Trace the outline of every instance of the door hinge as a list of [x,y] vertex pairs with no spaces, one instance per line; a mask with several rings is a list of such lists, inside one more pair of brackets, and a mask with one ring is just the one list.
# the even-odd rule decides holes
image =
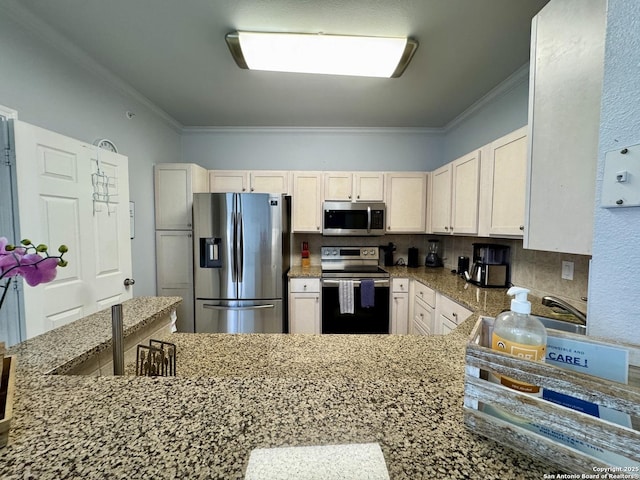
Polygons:
[[5,165],[10,166],[15,166],[16,159],[15,150],[11,145],[7,144],[3,150],[4,150],[4,156],[3,161]]

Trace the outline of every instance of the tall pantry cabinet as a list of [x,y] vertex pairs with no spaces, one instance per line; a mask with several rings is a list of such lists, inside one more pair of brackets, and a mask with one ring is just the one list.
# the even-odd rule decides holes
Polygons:
[[161,296],[180,296],[184,300],[177,309],[177,330],[181,332],[194,332],[194,308],[192,214],[193,193],[208,192],[208,170],[194,164],[169,163],[154,165],[155,209],[156,247],[156,266],[157,294]]

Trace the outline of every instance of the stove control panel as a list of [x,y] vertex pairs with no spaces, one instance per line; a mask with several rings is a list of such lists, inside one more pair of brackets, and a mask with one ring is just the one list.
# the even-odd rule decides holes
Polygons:
[[337,247],[323,246],[321,249],[321,260],[341,260],[358,259],[379,260],[379,249],[376,247]]

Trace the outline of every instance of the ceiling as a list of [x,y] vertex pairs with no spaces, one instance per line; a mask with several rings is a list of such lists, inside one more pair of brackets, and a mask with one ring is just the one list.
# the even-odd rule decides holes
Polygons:
[[[528,61],[531,19],[548,0],[150,0],[26,0],[20,4],[184,126],[292,126],[315,127],[443,127]],[[382,79],[249,71],[238,69],[224,41],[225,34],[235,30],[312,32],[382,36],[410,36],[418,40],[419,48],[403,76],[396,79]]]

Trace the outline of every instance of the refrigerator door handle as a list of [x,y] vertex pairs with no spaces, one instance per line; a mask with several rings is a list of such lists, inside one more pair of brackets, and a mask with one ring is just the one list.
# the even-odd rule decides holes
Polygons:
[[243,218],[241,210],[238,214],[239,219],[238,222],[238,233],[237,237],[238,241],[237,253],[238,257],[238,271],[237,269],[238,283],[243,282],[244,260],[244,239]]
[[249,306],[238,307],[228,306],[223,306],[208,304],[203,304],[204,309],[217,310],[257,310],[262,309],[275,308],[275,304],[269,304]]
[[237,215],[234,208],[232,215],[232,230],[231,237],[232,235],[231,243],[232,247],[231,272],[231,279],[234,284],[237,282],[237,249],[236,245],[237,225]]

